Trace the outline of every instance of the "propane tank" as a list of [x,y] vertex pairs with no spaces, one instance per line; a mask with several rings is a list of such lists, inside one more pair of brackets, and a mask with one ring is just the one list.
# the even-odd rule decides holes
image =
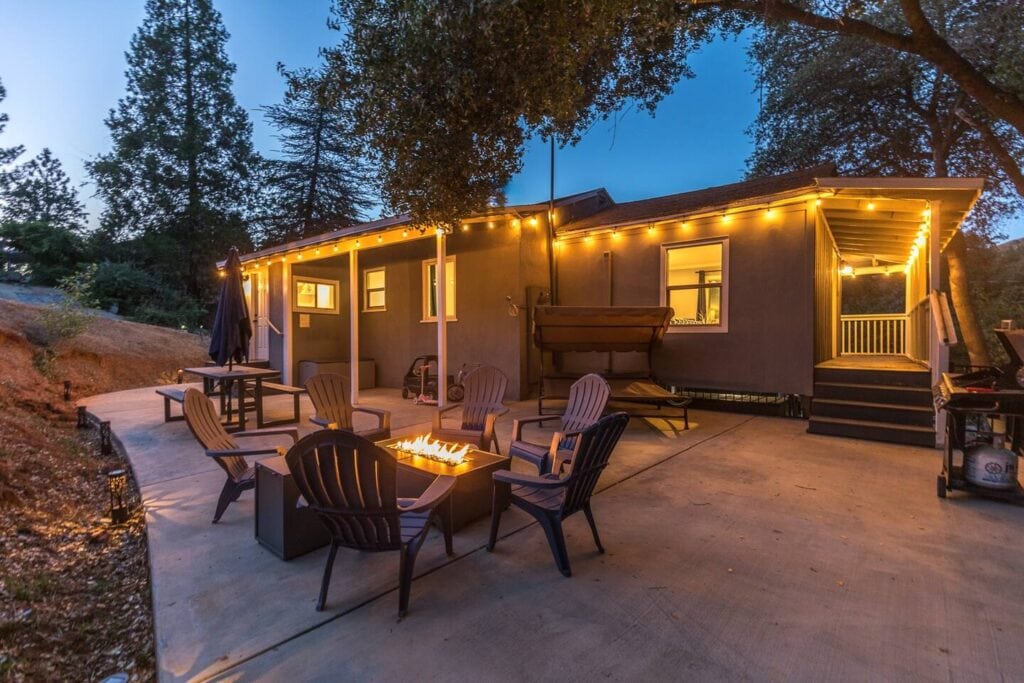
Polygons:
[[1018,469],[1017,456],[1013,451],[988,444],[981,444],[968,447],[964,454],[964,475],[968,482],[983,487],[995,489],[1014,489],[1017,485],[1017,473]]

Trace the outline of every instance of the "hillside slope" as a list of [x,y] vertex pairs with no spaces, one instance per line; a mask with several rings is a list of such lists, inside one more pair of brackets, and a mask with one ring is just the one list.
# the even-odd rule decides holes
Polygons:
[[203,362],[205,347],[196,336],[183,332],[105,318],[92,319],[83,333],[49,348],[41,341],[47,338],[39,307],[0,300],[0,554],[4,559],[0,566],[0,680],[96,680],[117,671],[128,671],[136,681],[152,678],[152,627],[143,517],[138,510],[126,526],[111,528],[107,520],[106,471],[124,466],[118,456],[98,457],[94,430],[76,431],[74,401],[63,401],[63,381],[72,382],[72,399],[93,394],[172,381],[178,368]]

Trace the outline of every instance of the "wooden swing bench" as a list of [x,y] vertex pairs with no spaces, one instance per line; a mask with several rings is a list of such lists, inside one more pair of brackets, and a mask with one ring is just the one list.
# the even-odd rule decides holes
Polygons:
[[[651,363],[652,351],[662,340],[673,314],[669,307],[595,307],[539,306],[534,310],[533,341],[541,351],[540,394],[538,401],[538,412],[545,415],[545,403],[567,401],[571,384],[586,372],[564,372],[562,355],[566,353],[602,353],[637,352],[646,354],[647,371],[615,373],[609,370],[597,372],[608,382],[611,392],[608,403],[608,411],[622,410],[632,417],[649,417],[684,420],[685,429],[689,428],[688,409],[691,399],[667,390],[654,376]],[[545,368],[544,351],[551,354],[551,367]]]

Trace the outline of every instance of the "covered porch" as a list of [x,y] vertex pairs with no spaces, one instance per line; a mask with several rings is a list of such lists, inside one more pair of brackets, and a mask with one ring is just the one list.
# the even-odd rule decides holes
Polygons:
[[816,200],[815,301],[815,370],[810,432],[935,446],[937,429],[929,389],[948,368],[950,345],[957,343],[950,303],[942,277],[942,256],[983,189],[982,179],[833,178],[820,180],[821,196]]

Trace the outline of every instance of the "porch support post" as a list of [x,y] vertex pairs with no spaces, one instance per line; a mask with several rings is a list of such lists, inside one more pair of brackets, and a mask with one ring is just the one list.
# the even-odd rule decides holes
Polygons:
[[435,295],[437,319],[437,354],[438,358],[437,397],[438,406],[443,408],[446,404],[447,386],[447,321],[446,298],[446,232],[438,227],[436,234],[436,265],[435,269],[436,283]]
[[350,329],[350,405],[357,405],[359,401],[359,315],[360,308],[358,250],[353,246],[349,253],[349,307]]
[[287,385],[291,385],[293,380],[294,351],[293,336],[293,310],[292,273],[291,264],[286,261],[282,263],[283,316],[282,323],[283,359],[282,382]]
[[[930,217],[928,247],[928,292],[941,292],[941,224],[942,202],[934,199],[930,204]],[[931,323],[929,327],[929,358],[932,386],[936,385],[941,379],[942,372],[948,370],[949,358],[949,348],[939,339],[936,317],[942,315],[942,311],[931,311]],[[935,420],[936,434],[936,446],[943,446],[945,437],[946,417],[945,411],[937,411]]]

